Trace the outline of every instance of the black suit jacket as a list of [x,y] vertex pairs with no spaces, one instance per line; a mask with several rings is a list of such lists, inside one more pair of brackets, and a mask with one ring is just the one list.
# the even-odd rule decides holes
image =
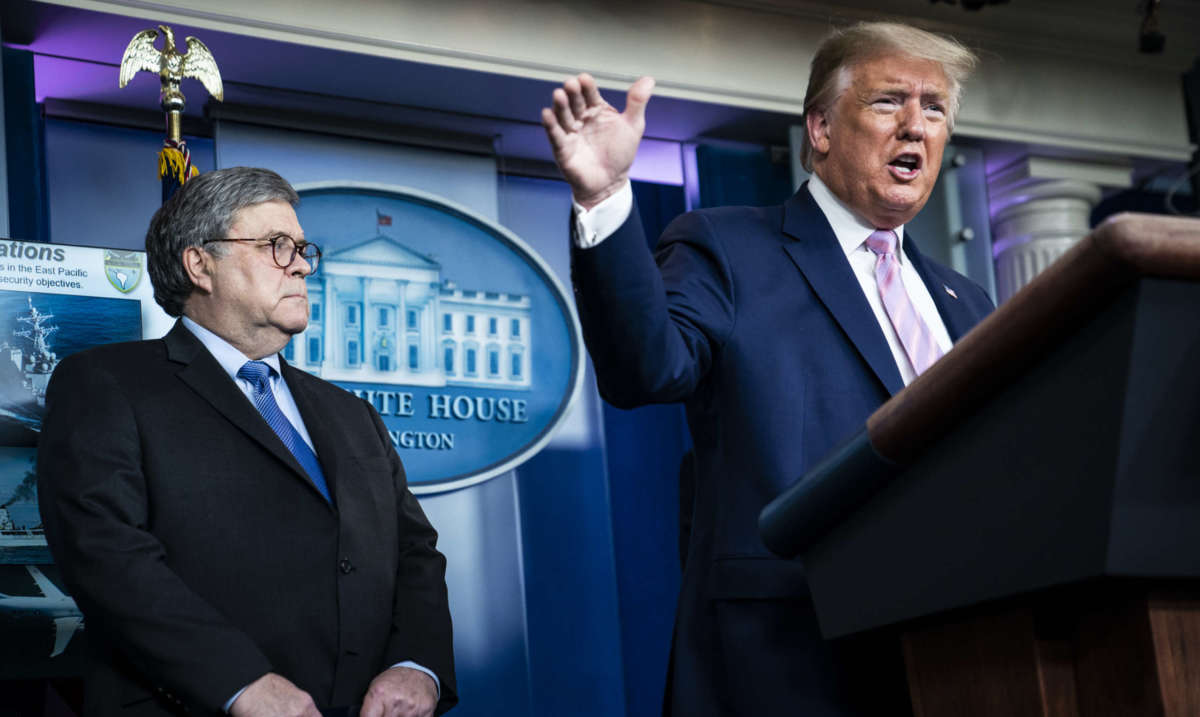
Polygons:
[[[621,408],[659,402],[684,401],[695,452],[694,493],[687,559],[677,613],[668,706],[680,716],[807,714],[857,714],[839,683],[844,672],[818,634],[801,563],[774,558],[761,543],[756,522],[760,510],[839,443],[862,428],[868,415],[904,385],[882,330],[826,218],[805,186],[783,206],[711,208],[682,215],[666,229],[652,258],[636,210],[616,233],[592,249],[573,249],[573,277],[582,326],[602,396]],[[920,255],[912,236],[904,238],[905,254],[925,283],[953,340],[958,339],[992,309],[990,299],[976,284]]]
[[350,393],[282,363],[282,372],[314,443],[336,503],[327,503],[248,399],[193,334],[179,322],[163,339],[102,346],[63,359],[50,382],[38,458],[40,504],[48,541],[69,590],[82,610],[98,656],[88,677],[86,701],[88,714],[167,714],[188,706],[193,713],[215,713],[238,690],[269,671],[279,673],[310,693],[320,708],[359,704],[372,678],[392,664],[409,659],[434,671],[441,681],[440,714],[457,702],[443,557],[436,549],[436,535],[407,486],[403,467],[374,408]]

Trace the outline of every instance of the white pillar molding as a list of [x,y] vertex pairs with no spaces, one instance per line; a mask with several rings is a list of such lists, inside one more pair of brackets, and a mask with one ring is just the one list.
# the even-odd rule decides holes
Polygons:
[[1032,156],[1027,156],[988,176],[992,223],[997,299],[1004,302],[1090,231],[1090,213],[1101,199],[1103,187],[1127,187],[1131,185],[1131,167],[1127,164],[1102,163]]

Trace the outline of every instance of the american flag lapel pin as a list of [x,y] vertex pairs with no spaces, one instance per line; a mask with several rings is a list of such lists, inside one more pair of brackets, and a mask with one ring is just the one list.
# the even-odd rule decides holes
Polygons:
[[957,293],[948,286],[944,285],[944,288],[947,294],[949,294],[953,299],[958,299]]

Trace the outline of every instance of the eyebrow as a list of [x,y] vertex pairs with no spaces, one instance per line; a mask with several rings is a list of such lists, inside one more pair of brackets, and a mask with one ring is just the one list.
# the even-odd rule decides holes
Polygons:
[[[894,93],[911,94],[911,87],[912,83],[896,80],[886,80],[868,89],[871,92],[885,92]],[[922,95],[939,94],[948,94],[948,90],[944,88],[935,88],[923,90]]]
[[[880,94],[891,96],[898,95],[908,97],[913,95],[910,85],[899,83],[895,81],[887,81],[866,90],[863,94],[867,96]],[[935,101],[942,103],[948,103],[950,95],[947,89],[938,88],[925,90],[920,93],[919,97],[922,102]]]
[[298,236],[292,234],[286,231],[270,231],[263,238],[264,242],[273,238],[286,237],[291,238],[294,242],[301,243],[311,243],[307,241],[302,233]]

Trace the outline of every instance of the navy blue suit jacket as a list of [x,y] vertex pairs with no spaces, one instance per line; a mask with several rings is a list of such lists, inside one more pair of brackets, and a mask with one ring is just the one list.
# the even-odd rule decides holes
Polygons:
[[[824,214],[804,187],[782,206],[705,209],[680,216],[666,229],[652,258],[636,210],[619,230],[595,248],[573,251],[573,277],[582,325],[602,396],[617,407],[684,401],[696,452],[696,481],[691,540],[677,616],[672,694],[667,699],[677,715],[771,713],[803,701],[837,703],[827,684],[796,693],[790,686],[811,679],[828,682],[816,628],[792,626],[796,600],[808,600],[801,563],[771,557],[759,538],[756,519],[761,509],[842,441],[862,427],[868,415],[904,385],[884,335]],[[957,340],[993,308],[990,298],[974,282],[920,255],[911,236],[905,238],[904,252],[926,284],[953,340]]]

